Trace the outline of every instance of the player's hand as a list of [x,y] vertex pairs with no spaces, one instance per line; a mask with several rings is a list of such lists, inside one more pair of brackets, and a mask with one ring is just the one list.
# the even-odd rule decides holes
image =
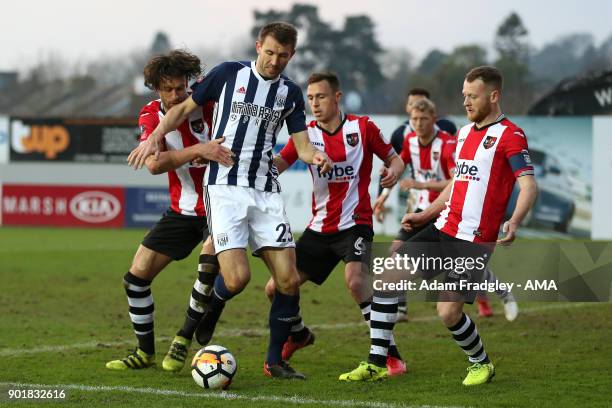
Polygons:
[[384,204],[385,204],[386,198],[385,196],[379,196],[375,201],[373,205],[373,210],[376,220],[381,223],[384,222],[385,215],[387,211],[387,210]]
[[411,178],[408,178],[401,180],[399,184],[402,191],[407,191],[411,189],[421,189],[422,187],[421,183],[420,183],[415,180]]
[[324,175],[328,173],[332,170],[333,166],[333,162],[329,158],[326,153],[317,150],[313,155],[311,164],[318,166],[322,175]]
[[153,154],[155,155],[155,159],[158,160],[161,149],[160,146],[160,142],[152,134],[148,139],[138,145],[129,155],[127,159],[128,165],[132,167],[137,170],[143,167],[148,157]]
[[497,241],[497,245],[504,246],[508,246],[512,244],[516,237],[516,232],[518,228],[518,223],[511,221],[507,221],[503,224],[502,231],[505,235],[505,236]]
[[203,167],[209,163],[209,161],[200,157],[196,157],[198,158],[193,159],[190,164],[195,167]]
[[397,181],[399,177],[400,176],[394,172],[396,171],[392,168],[382,167],[380,171],[381,180],[380,181],[380,185],[385,188],[390,188],[394,186]]
[[428,221],[422,212],[418,213],[408,213],[404,215],[401,221],[401,225],[404,230],[409,232],[423,225]]
[[222,138],[214,139],[209,142],[198,145],[198,154],[199,158],[204,159],[210,161],[215,161],[224,166],[229,167],[234,165],[234,155],[232,151],[228,148],[221,145],[225,141],[225,137],[220,137]]

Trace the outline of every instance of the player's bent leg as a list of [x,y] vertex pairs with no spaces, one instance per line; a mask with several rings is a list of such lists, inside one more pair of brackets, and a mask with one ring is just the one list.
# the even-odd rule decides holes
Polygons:
[[438,313],[444,323],[452,334],[453,338],[458,346],[465,352],[471,365],[467,370],[468,374],[462,384],[467,386],[483,384],[490,381],[495,374],[494,368],[485,350],[482,342],[474,323],[463,311],[463,302],[438,302],[437,307]]
[[129,271],[124,276],[123,281],[129,307],[129,314],[138,343],[136,350],[123,359],[109,361],[106,365],[107,369],[118,370],[147,368],[155,364],[154,323],[154,304],[150,286],[153,279],[160,271],[173,260],[169,257],[140,245],[137,251]]
[[151,281],[173,260],[168,256],[150,249],[142,245],[140,245],[135,255],[130,268],[130,272],[135,276],[141,279]]
[[[352,261],[346,263],[345,270],[345,282],[353,297],[359,306],[365,321],[369,326],[370,322],[372,293],[373,293],[371,279],[364,263]],[[406,364],[403,360],[395,343],[393,335],[391,334],[386,361],[386,365],[389,376],[395,376],[404,374],[407,370]]]
[[217,323],[220,317],[226,302],[241,292],[246,286],[250,279],[250,272],[247,255],[245,249],[241,248],[234,248],[219,253],[217,256],[220,268],[220,272],[215,279],[213,292],[208,309],[201,320],[195,332],[196,340],[202,345],[208,344],[212,338]]
[[162,363],[162,368],[167,371],[178,372],[184,367],[195,330],[211,300],[214,281],[219,271],[218,261],[214,252],[214,248],[210,236],[205,240],[200,253],[198,267],[198,276],[191,290],[189,303],[183,325],[176,334]]
[[299,295],[300,277],[296,268],[295,252],[294,248],[268,248],[261,251],[261,255],[268,266],[275,282],[276,288],[270,310],[269,320],[270,330],[270,341],[267,356],[264,365],[264,375],[290,379],[305,379],[304,375],[294,370],[282,359],[282,348],[289,337],[291,328],[299,320]]

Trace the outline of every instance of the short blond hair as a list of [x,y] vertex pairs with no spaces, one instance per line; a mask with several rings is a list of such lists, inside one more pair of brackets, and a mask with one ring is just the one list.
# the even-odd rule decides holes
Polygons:
[[436,114],[436,107],[434,103],[430,100],[426,98],[424,98],[415,102],[411,109],[432,114],[434,117]]

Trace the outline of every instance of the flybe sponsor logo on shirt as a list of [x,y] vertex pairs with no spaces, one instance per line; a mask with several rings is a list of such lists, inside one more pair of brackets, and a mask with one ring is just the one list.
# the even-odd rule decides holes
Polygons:
[[345,182],[356,178],[356,172],[353,166],[349,165],[342,165],[334,164],[332,170],[324,175],[321,172],[320,168],[317,168],[317,174],[319,178],[326,178],[328,182],[332,183],[337,182]]
[[455,179],[461,181],[480,181],[479,170],[477,166],[473,164],[473,161],[469,160],[465,160],[457,163],[454,173]]
[[282,112],[281,110],[275,110],[266,106],[262,106],[248,102],[233,101],[231,110],[232,116],[232,120],[238,117],[233,115],[242,115],[247,116],[266,121],[269,121],[274,124],[278,123],[280,119]]

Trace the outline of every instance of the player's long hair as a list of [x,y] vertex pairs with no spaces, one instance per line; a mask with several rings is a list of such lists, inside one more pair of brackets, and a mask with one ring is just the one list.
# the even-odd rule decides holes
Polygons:
[[145,66],[143,71],[144,77],[144,83],[146,87],[154,91],[158,90],[162,81],[172,78],[186,77],[188,81],[201,75],[202,71],[200,60],[198,57],[184,50],[174,50],[167,54],[157,55],[151,58]]

